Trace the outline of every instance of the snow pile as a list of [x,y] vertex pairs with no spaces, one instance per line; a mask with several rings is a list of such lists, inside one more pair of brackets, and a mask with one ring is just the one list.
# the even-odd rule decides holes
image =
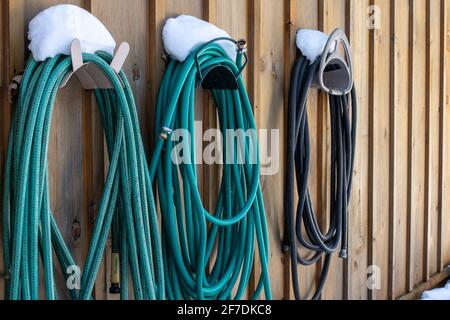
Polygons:
[[422,295],[422,300],[450,300],[450,281],[449,281],[444,288],[440,288],[429,291],[424,292]]
[[[203,44],[212,40],[223,37],[230,38],[228,33],[212,24],[192,16],[185,15],[181,15],[176,18],[172,18],[167,20],[163,29],[162,36],[165,49],[172,59],[174,59],[180,62],[184,62],[190,54]],[[218,43],[225,51],[232,60],[236,60],[236,48],[235,44],[229,41],[219,41]]]
[[116,46],[116,43],[112,36],[103,24],[97,18],[87,11],[75,5],[58,5],[49,8],[36,16],[29,24],[28,37],[31,42],[29,46],[33,56],[36,61],[44,61],[48,58],[52,58],[59,54],[70,55],[70,49],[72,41],[77,37],[81,42],[82,52],[92,54],[98,51],[104,51],[112,55]]
[[[324,50],[327,42],[330,36],[320,31],[314,30],[305,29],[301,29],[297,32],[296,41],[297,46],[302,53],[311,63],[311,64],[321,57]],[[336,49],[336,44],[330,48],[330,53]]]

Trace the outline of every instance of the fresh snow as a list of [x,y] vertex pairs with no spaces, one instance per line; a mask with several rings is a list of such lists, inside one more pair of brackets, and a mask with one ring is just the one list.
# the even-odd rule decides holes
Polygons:
[[[329,37],[328,35],[322,32],[316,30],[304,29],[300,29],[297,33],[296,39],[296,43],[298,48],[302,53],[310,62],[311,64],[321,57],[324,50]],[[336,45],[330,49],[331,52],[335,50]]]

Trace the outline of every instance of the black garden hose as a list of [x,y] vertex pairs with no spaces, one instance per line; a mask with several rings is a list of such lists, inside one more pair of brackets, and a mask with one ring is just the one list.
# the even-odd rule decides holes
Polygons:
[[[330,267],[332,254],[337,251],[340,245],[340,257],[346,260],[348,251],[348,208],[352,184],[352,174],[354,161],[357,114],[357,102],[355,88],[347,95],[338,96],[329,94],[329,101],[331,124],[331,170],[329,226],[324,234],[321,229],[318,219],[314,211],[311,197],[308,188],[311,148],[307,104],[307,96],[320,65],[320,60],[312,64],[300,53],[293,69],[291,81],[288,119],[288,138],[285,205],[285,227],[284,248],[285,252],[290,252],[292,277],[295,299],[302,300],[299,286],[298,265],[309,266],[319,262],[324,256],[322,273],[313,300],[320,299]],[[294,217],[294,192],[295,177],[299,203]],[[310,251],[309,257],[305,257],[300,254],[298,249],[299,245]]]

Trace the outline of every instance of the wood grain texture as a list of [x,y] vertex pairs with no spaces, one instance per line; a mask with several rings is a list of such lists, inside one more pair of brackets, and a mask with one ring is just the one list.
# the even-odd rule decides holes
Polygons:
[[[328,229],[330,222],[330,197],[331,191],[329,187],[329,181],[331,181],[331,126],[328,99],[322,92],[320,95],[321,103],[319,108],[325,108],[320,112],[323,112],[322,120],[319,126],[322,126],[322,139],[318,141],[318,144],[322,142],[324,143],[321,157],[323,166],[321,170],[325,170],[326,174],[321,181],[324,191],[322,198],[323,206],[320,212],[323,223],[322,227]],[[323,0],[319,10],[319,16],[322,32],[330,33],[339,27],[345,31],[346,27],[346,0]],[[333,256],[328,277],[329,280],[324,288],[322,299],[329,300],[327,299],[339,300],[344,298],[344,276],[343,262],[337,254]]]
[[369,243],[369,266],[375,267],[377,282],[375,286],[369,290],[369,298],[378,299],[386,299],[388,288],[388,255],[389,237],[388,233],[389,225],[389,217],[390,179],[390,106],[390,49],[391,45],[390,28],[390,0],[377,0],[370,3],[380,8],[379,20],[380,28],[371,30],[371,89],[369,94],[371,102],[370,109],[371,114],[370,119],[371,135],[370,151],[371,155],[370,174],[371,179],[369,189],[370,200]]
[[441,137],[442,141],[441,152],[441,170],[440,175],[442,178],[440,197],[441,208],[440,209],[440,228],[439,233],[441,237],[439,251],[439,266],[443,271],[446,266],[450,265],[450,175],[450,137],[448,133],[450,129],[450,36],[450,3],[446,0],[441,1],[441,39],[442,43],[441,48],[441,59],[443,66],[441,69],[441,123]]
[[[0,34],[1,32],[0,41],[0,68],[1,72],[0,77],[0,102],[2,110],[0,113],[0,192],[3,192],[3,184],[2,184],[4,173],[2,169],[5,157],[6,157],[6,147],[8,136],[10,117],[10,106],[9,104],[7,84],[9,76],[9,62],[10,64],[9,55],[9,3],[5,1],[0,1]],[[3,279],[7,276],[3,264],[3,250],[1,245],[0,247],[0,299],[3,299],[4,291],[4,283]],[[1,240],[3,236],[2,230],[0,231]]]
[[367,275],[368,259],[367,261],[368,233],[368,195],[367,190],[369,178],[369,74],[369,31],[366,25],[366,10],[370,1],[351,0],[347,2],[347,9],[349,13],[350,25],[348,31],[353,54],[354,73],[359,107],[358,116],[357,148],[355,158],[355,166],[353,174],[353,195],[350,210],[351,215],[349,240],[350,246],[348,263],[348,279],[347,298],[351,300],[362,300],[367,299],[367,290],[366,286],[362,285],[362,281]]
[[[260,66],[262,31],[261,14],[262,16],[261,1],[263,0],[250,0],[248,3],[249,7],[248,18],[249,18],[248,25],[250,37],[249,40],[249,64],[248,68],[249,76],[248,91],[249,97],[255,117],[255,121],[258,126],[259,122],[259,110],[261,102],[261,79]],[[253,269],[248,288],[248,293],[250,294],[254,292],[257,284],[257,280],[261,270],[258,264],[254,263]],[[259,253],[256,251],[255,262],[259,257]]]
[[[271,143],[271,134],[280,134],[285,131],[284,102],[284,61],[285,57],[284,48],[284,38],[280,37],[285,31],[284,8],[281,3],[268,0],[262,0],[260,5],[261,11],[261,40],[260,55],[253,57],[258,65],[261,89],[259,103],[255,111],[258,115],[258,128],[267,130],[268,135],[261,135],[260,143],[263,147],[264,153],[270,155],[275,159],[285,148],[285,139],[280,139],[279,145]],[[281,244],[283,237],[283,216],[284,198],[276,194],[273,190],[282,190],[284,185],[284,174],[281,167],[276,167],[277,161],[270,163],[263,163],[265,167],[273,166],[273,173],[262,177],[261,182],[269,231],[269,236],[271,240],[270,249],[270,258],[269,271],[274,276],[283,272],[283,256]],[[278,298],[282,298],[284,293],[283,282],[273,277],[272,282],[273,295]]]
[[5,81],[9,80],[8,79],[8,74],[6,69],[5,71],[5,50],[6,44],[5,37],[9,28],[6,28],[5,21],[8,17],[6,13],[8,9],[8,2],[4,1],[0,2],[0,36],[0,88],[4,88],[6,84]]
[[[309,185],[316,213],[320,213],[322,202],[321,191],[322,183],[320,183],[321,176],[319,174],[321,165],[318,160],[321,154],[322,150],[319,146],[318,141],[320,141],[318,137],[319,131],[322,127],[318,125],[322,121],[318,119],[323,116],[322,108],[319,104],[318,91],[313,90],[309,93],[308,100],[308,107],[310,129],[313,134],[311,134],[311,143],[312,147],[311,156],[311,160],[310,181]],[[318,29],[319,25],[319,5],[318,1],[304,0],[299,0],[295,2],[295,10],[296,14],[293,27],[295,31],[302,28],[313,29]],[[307,267],[299,266],[299,277],[301,293],[305,297],[311,297],[314,292],[316,284],[316,279],[321,271],[320,266],[313,266]],[[290,80],[290,71],[296,55],[292,55],[291,58],[288,74]],[[291,46],[296,53],[297,49],[293,38]],[[302,254],[308,255],[308,252],[301,250]],[[287,89],[289,88],[290,81],[286,83]],[[286,102],[288,98],[288,92],[286,92]],[[291,295],[293,298],[293,291]]]
[[411,290],[423,280],[423,258],[424,236],[423,232],[425,208],[425,123],[426,116],[425,97],[425,42],[426,38],[425,17],[425,2],[421,1],[410,1],[410,42],[412,45],[410,48],[410,70],[411,74],[410,83],[410,112],[409,116],[410,120],[410,175],[410,216],[408,237],[409,249],[409,276],[407,289]]
[[[123,68],[128,77],[135,98],[142,136],[144,141],[144,146],[148,152],[151,132],[152,127],[148,125],[148,119],[151,119],[152,109],[148,108],[148,103],[150,95],[148,66],[149,62],[149,33],[140,31],[149,27],[149,5],[148,1],[141,0],[128,2],[119,0],[91,0],[91,12],[101,20],[112,34],[118,44],[126,40],[130,45],[131,50],[127,60]],[[102,194],[103,188],[104,170],[101,170],[105,162],[101,156],[95,159],[94,171],[98,174],[93,174],[95,183],[92,204],[98,203]],[[99,297],[106,298],[113,298],[108,295],[110,275],[110,262],[107,255],[101,268],[107,275],[98,280],[96,291]],[[95,126],[100,129],[93,133],[96,140],[95,148],[102,144],[102,134],[101,127]],[[111,250],[111,243],[108,241],[107,252]],[[99,119],[97,114],[93,120],[99,124],[98,119]],[[120,25],[116,21],[121,21]]]
[[[81,87],[77,81],[71,81],[69,85],[59,92],[53,114],[51,135],[49,149],[49,177],[51,206],[65,240],[77,264],[81,266],[84,262],[88,240],[88,215],[83,209],[83,201],[84,197],[83,188],[83,119],[82,115],[83,105],[83,93]],[[26,1],[10,1],[10,16],[15,16],[11,21],[11,33],[15,35],[11,37],[11,56],[14,72],[23,70],[25,61],[28,56],[25,39],[28,22],[39,12],[53,5],[61,3],[61,1],[40,0],[36,1]],[[68,298],[65,288],[65,281],[62,273],[67,271],[56,268],[58,272],[57,282],[58,296],[63,299]],[[78,223],[81,229],[81,238],[73,237],[71,228]],[[70,3],[82,6],[82,1],[67,1]]]
[[440,19],[439,19],[441,7],[440,1],[427,1],[427,72],[427,108],[428,112],[427,119],[427,136],[428,140],[427,145],[428,152],[427,163],[427,185],[426,196],[427,194],[426,219],[425,223],[427,227],[425,234],[426,243],[424,265],[424,276],[427,280],[433,275],[439,272],[438,263],[438,225],[439,203],[439,152],[440,148],[439,125],[440,110],[439,99],[440,91],[439,78],[441,66],[440,55]]

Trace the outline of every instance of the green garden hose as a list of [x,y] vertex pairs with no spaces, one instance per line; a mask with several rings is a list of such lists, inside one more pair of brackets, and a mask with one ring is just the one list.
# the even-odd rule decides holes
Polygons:
[[[320,299],[328,276],[333,253],[340,249],[339,258],[348,259],[349,205],[351,197],[353,168],[356,144],[357,114],[357,105],[356,90],[352,84],[351,90],[348,94],[338,95],[329,94],[331,146],[330,159],[330,207],[328,212],[321,212],[323,216],[328,215],[330,223],[326,231],[321,230],[319,221],[315,212],[312,199],[308,189],[311,161],[311,146],[307,102],[308,94],[320,66],[320,61],[311,63],[301,52],[293,67],[289,98],[285,200],[285,230],[283,246],[284,251],[290,253],[293,292],[297,300],[302,300],[299,277],[299,264],[305,266],[311,266],[323,260],[323,266],[316,290],[312,296],[313,301]],[[300,246],[308,251],[306,256],[299,251]],[[295,194],[296,190],[298,195],[298,204],[295,208]]]
[[[30,59],[23,77],[10,131],[5,174],[3,201],[3,241],[5,270],[10,271],[6,287],[6,295],[10,300],[25,299],[39,299],[40,256],[44,277],[45,297],[50,300],[57,299],[55,287],[53,248],[63,273],[68,278],[67,268],[76,265],[60,233],[50,207],[48,180],[48,147],[53,107],[58,90],[65,76],[72,71],[70,57],[60,55],[41,63]],[[119,238],[121,275],[120,279],[122,299],[128,299],[128,275],[130,271],[136,299],[165,299],[165,291],[161,249],[156,211],[148,169],[139,127],[134,99],[126,77],[122,71],[118,76],[110,66],[112,57],[99,51],[96,55],[84,54],[83,59],[98,66],[110,80],[114,89],[96,90],[95,94],[101,115],[110,161],[108,173],[79,287],[68,288],[73,299],[92,299],[92,291],[103,255],[113,219],[117,219]]]
[[[243,164],[239,164],[235,156],[234,160],[223,165],[222,180],[214,214],[209,213],[203,205],[197,182],[198,178],[195,157],[194,119],[195,107],[195,91],[202,74],[206,74],[212,67],[225,66],[237,77],[238,90],[229,90],[217,89],[211,90],[217,108],[221,134],[231,130],[256,130],[251,105],[240,74],[243,68],[244,52],[238,51],[237,62],[232,61],[216,42],[232,39],[221,38],[210,42],[199,48],[182,63],[170,60],[160,88],[156,112],[155,131],[158,138],[150,167],[152,180],[156,178],[161,209],[163,253],[165,270],[166,297],[171,300],[186,299],[204,300],[209,299],[242,299],[248,287],[257,250],[261,267],[261,274],[255,290],[249,294],[252,299],[257,299],[264,289],[266,298],[271,299],[268,265],[269,249],[265,211],[259,179],[260,169],[258,146],[254,146],[257,157],[256,163],[249,163],[251,139],[244,138],[233,140],[232,146],[224,145],[224,155],[228,154],[227,149],[236,148],[237,141],[245,152],[245,160]],[[180,145],[173,139],[175,130],[186,130],[192,139],[182,140],[183,158],[190,160],[179,164],[172,159],[172,154]]]

